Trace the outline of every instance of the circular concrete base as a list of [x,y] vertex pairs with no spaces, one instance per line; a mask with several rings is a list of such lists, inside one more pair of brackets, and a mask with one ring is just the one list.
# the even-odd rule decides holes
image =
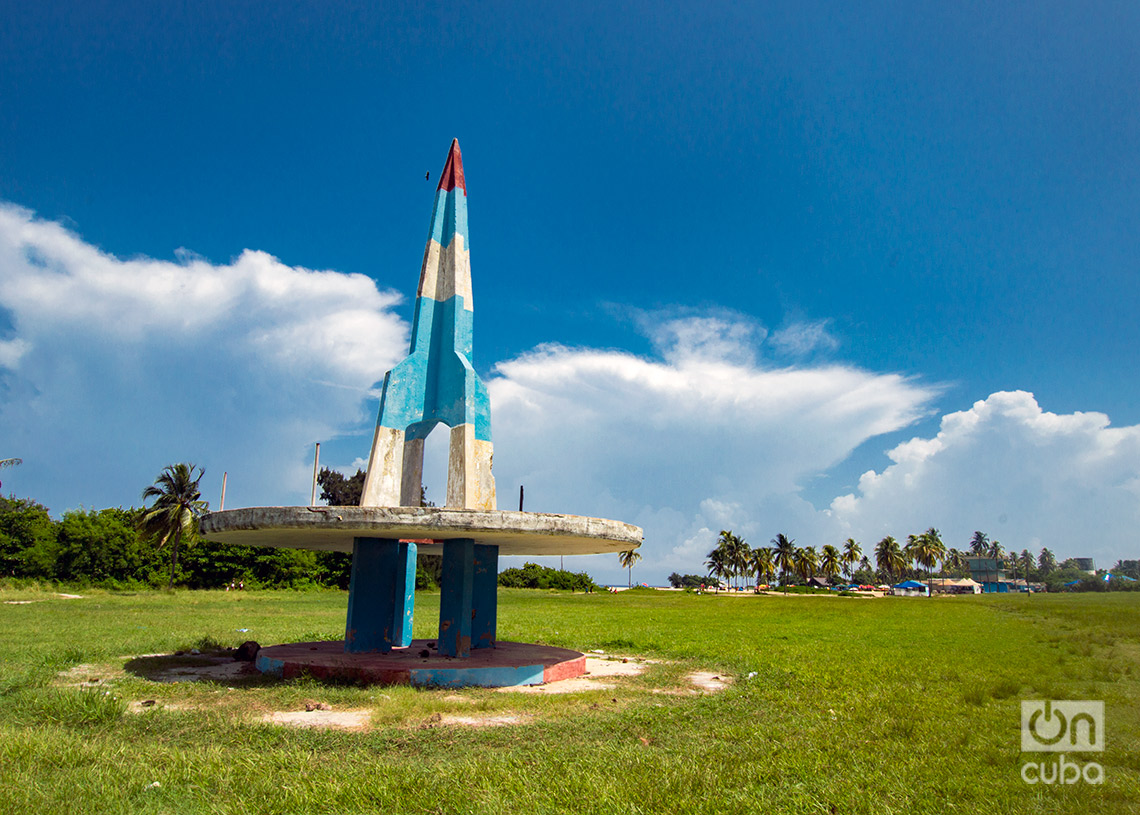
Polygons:
[[282,678],[291,678],[307,675],[322,679],[379,684],[405,684],[428,687],[461,687],[466,686],[499,687],[542,684],[583,675],[586,671],[584,654],[572,650],[532,644],[499,641],[494,648],[473,649],[469,658],[451,658],[440,656],[434,649],[435,641],[413,640],[409,648],[395,649],[388,653],[345,653],[343,640],[286,644],[262,648],[257,653],[256,666],[262,673]]

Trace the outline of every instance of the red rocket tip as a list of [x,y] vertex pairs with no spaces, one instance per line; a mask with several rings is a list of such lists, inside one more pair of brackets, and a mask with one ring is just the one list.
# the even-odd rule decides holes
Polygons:
[[437,190],[450,191],[457,187],[462,189],[466,195],[466,189],[463,170],[461,153],[457,139],[453,139],[447,159],[438,184]]

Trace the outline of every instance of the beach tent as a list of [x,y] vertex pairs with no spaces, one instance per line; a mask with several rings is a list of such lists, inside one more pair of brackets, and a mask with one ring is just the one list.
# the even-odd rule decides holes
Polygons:
[[928,593],[928,588],[926,584],[913,580],[907,580],[895,585],[891,589],[891,594],[902,596],[926,596]]

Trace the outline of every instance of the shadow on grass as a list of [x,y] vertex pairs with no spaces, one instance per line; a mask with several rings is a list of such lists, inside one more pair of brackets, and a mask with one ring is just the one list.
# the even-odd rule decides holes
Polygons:
[[144,680],[162,684],[191,683],[241,689],[293,686],[304,683],[329,687],[350,688],[369,687],[368,683],[363,683],[347,678],[334,678],[316,677],[306,673],[292,679],[284,679],[263,674],[250,662],[235,659],[233,649],[217,648],[203,651],[199,654],[178,653],[170,654],[156,654],[133,657],[124,664],[124,671]]
[[235,660],[233,650],[224,648],[204,649],[200,654],[179,653],[146,655],[130,658],[123,666],[125,672],[149,681],[166,684],[187,682],[222,685],[229,687],[256,687],[276,684],[280,681],[264,675],[257,671],[252,662]]

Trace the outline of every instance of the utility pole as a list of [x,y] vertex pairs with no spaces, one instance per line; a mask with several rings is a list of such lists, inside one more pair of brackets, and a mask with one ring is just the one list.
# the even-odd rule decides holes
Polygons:
[[228,472],[223,472],[223,479],[221,491],[220,511],[224,510],[225,506],[225,501],[227,481]]
[[316,506],[316,499],[318,480],[320,445],[317,441],[315,449],[314,465],[311,497],[310,506]]

